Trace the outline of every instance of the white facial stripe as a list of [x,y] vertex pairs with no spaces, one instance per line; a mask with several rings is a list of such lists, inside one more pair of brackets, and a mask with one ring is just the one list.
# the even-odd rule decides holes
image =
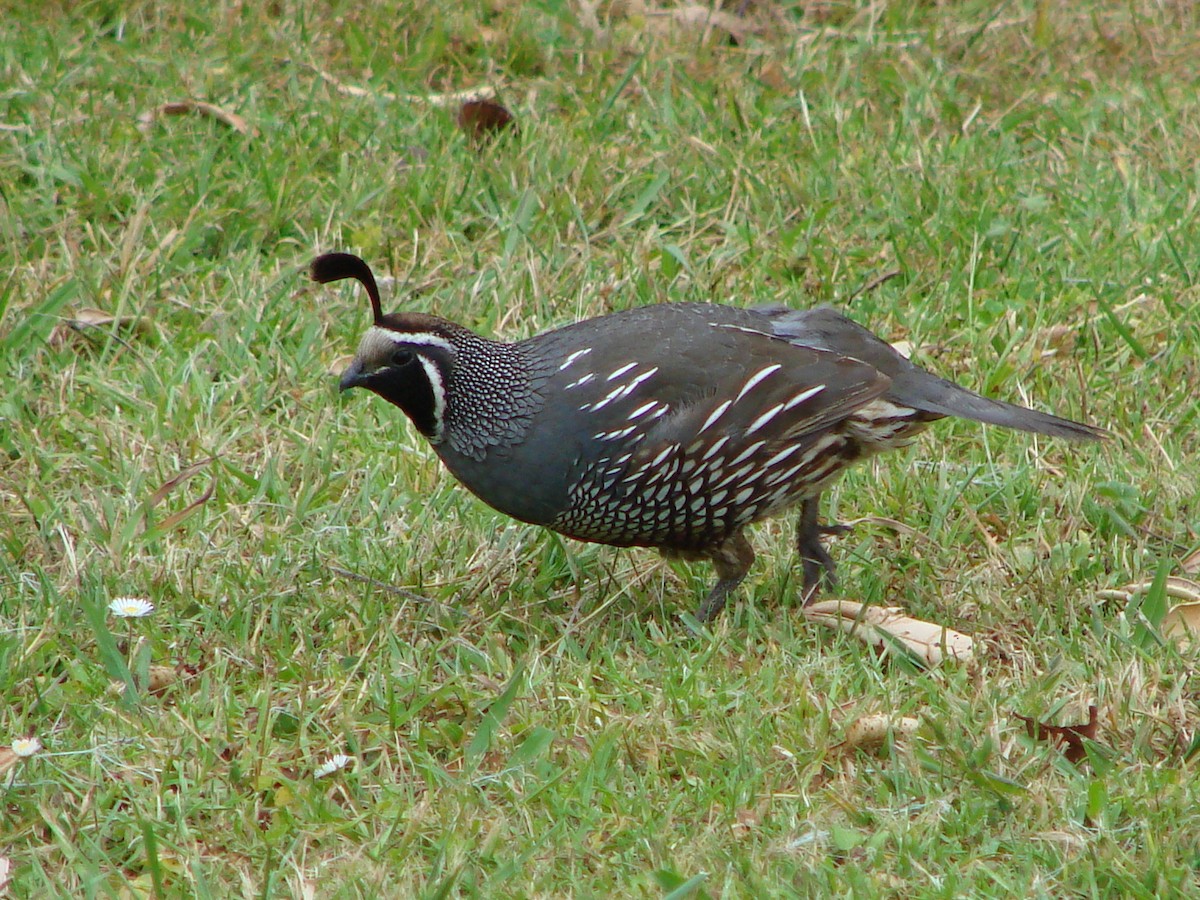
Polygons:
[[789,410],[826,389],[826,384],[821,384],[801,392],[787,401],[783,408],[785,411]]
[[594,373],[588,373],[570,384],[566,385],[566,389],[570,389],[584,385],[592,381],[596,377]]
[[782,364],[774,364],[764,368],[749,378],[736,397],[734,402],[740,401],[746,394],[772,374],[782,368]]
[[449,341],[438,335],[427,332],[412,333],[408,332],[398,332],[377,326],[372,326],[367,335],[376,335],[384,338],[397,345],[403,345],[407,344],[433,346],[453,352],[453,348]]
[[434,433],[429,439],[431,443],[439,443],[442,439],[445,408],[445,389],[440,372],[436,364],[423,356],[418,356],[427,377],[434,398]]

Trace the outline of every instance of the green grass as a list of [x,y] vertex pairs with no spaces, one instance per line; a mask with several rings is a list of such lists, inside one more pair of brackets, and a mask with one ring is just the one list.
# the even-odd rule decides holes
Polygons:
[[[1190,4],[1164,2],[752,3],[743,41],[663,25],[662,8],[600,4],[595,32],[573,3],[490,1],[439,14],[435,4],[100,3],[11,5],[0,41],[0,740],[37,734],[46,749],[0,776],[0,855],[13,861],[11,896],[746,896],[1187,896],[1199,891],[1196,650],[1165,643],[1094,592],[1180,568],[1198,542],[1200,20]],[[896,518],[913,533],[866,522],[835,545],[845,597],[893,605],[981,637],[986,651],[973,664],[921,674],[802,621],[786,520],[756,530],[757,567],[711,637],[689,637],[678,622],[709,586],[710,569],[574,542],[500,518],[458,487],[396,411],[365,395],[337,397],[333,375],[369,318],[360,292],[311,286],[302,268],[317,251],[350,248],[396,279],[387,305],[431,311],[510,339],[609,310],[674,299],[835,304],[889,339],[911,341],[925,365],[974,388],[1110,427],[1110,445],[1081,447],[946,422],[912,448],[851,472],[829,497],[839,519]],[[403,97],[495,84],[521,131],[476,150],[445,111]],[[1013,713],[1073,723],[1099,705],[1099,738],[1080,767],[1027,738]],[[923,720],[918,739],[874,753],[841,747],[845,726],[864,713],[894,712]],[[198,115],[138,120],[167,101],[204,99],[246,119],[250,134]],[[62,332],[62,323],[87,306],[141,322]],[[116,621],[104,608],[123,594],[152,599],[153,617]],[[151,666],[177,667],[180,678],[158,693],[112,689],[113,680],[145,687]],[[312,772],[335,752],[355,762],[324,780]],[[341,569],[411,592],[422,600],[339,574]],[[316,69],[369,93],[346,96]],[[172,489],[169,479],[212,458]]]

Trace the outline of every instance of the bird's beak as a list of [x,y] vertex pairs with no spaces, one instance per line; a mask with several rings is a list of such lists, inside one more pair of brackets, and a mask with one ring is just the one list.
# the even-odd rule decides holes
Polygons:
[[343,373],[339,381],[339,391],[343,392],[351,388],[364,386],[368,377],[364,372],[362,363],[355,358]]

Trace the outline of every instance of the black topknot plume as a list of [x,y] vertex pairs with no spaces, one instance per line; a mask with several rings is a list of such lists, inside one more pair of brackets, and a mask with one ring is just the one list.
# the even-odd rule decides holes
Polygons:
[[340,252],[333,252],[320,255],[311,262],[309,269],[310,278],[314,281],[323,284],[348,278],[356,278],[366,289],[370,299],[375,324],[379,324],[383,317],[380,296],[376,281],[370,268],[361,258],[352,254]]

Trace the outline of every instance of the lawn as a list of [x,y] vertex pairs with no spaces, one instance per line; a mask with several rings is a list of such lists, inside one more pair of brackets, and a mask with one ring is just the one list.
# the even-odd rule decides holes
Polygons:
[[[628,2],[153,3],[9,3],[0,51],[0,886],[12,897],[331,897],[1196,896],[1200,891],[1200,650],[1164,634],[1163,616],[1200,569],[1200,12],[1187,2],[757,0],[719,10]],[[976,657],[927,670],[803,619],[788,519],[755,530],[758,563],[725,615],[700,635],[682,625],[711,582],[710,566],[571,541],[497,515],[457,485],[398,411],[361,391],[338,396],[335,379],[371,318],[361,290],[307,281],[307,261],[334,248],[360,253],[384,276],[385,307],[436,313],[505,340],[634,305],[683,300],[837,306],[935,371],[982,392],[1106,427],[1113,440],[1087,447],[946,420],[911,447],[851,471],[830,494],[830,513],[856,527],[832,543],[843,598],[894,607],[974,636]],[[456,124],[461,91],[495,90],[517,125],[477,139]],[[875,713],[918,720],[873,745],[846,741],[856,722]],[[1019,716],[1062,726],[1084,723],[1096,707],[1093,740],[1033,740]],[[108,609],[119,597],[149,600],[151,615],[121,618]]]

